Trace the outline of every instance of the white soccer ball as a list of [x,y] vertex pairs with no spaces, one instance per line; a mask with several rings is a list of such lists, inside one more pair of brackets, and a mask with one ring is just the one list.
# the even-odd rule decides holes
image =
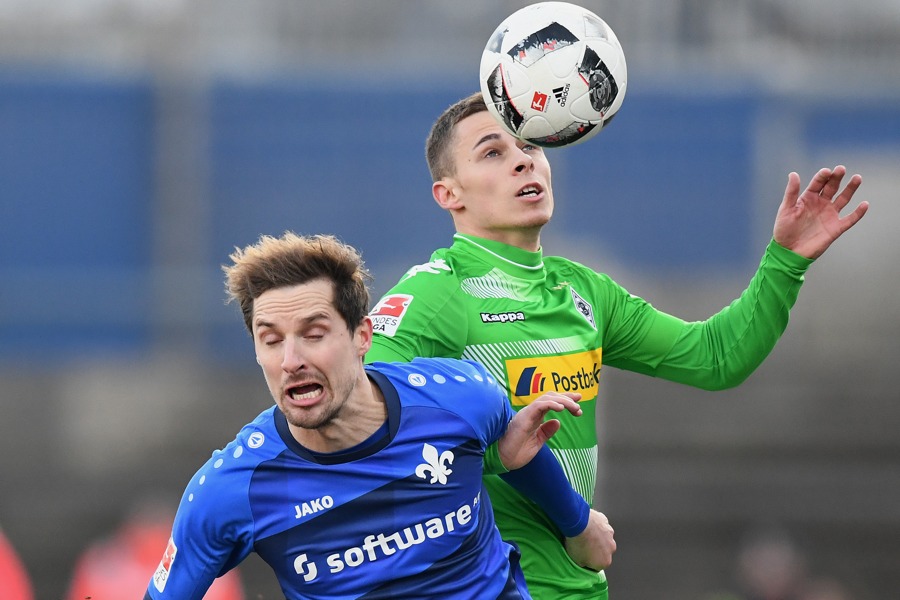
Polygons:
[[489,110],[510,134],[539,146],[560,147],[584,142],[599,133],[620,108],[626,92],[627,74],[624,52],[613,30],[593,12],[568,2],[540,2],[515,11],[501,23],[490,38],[483,52],[480,68],[481,91]]

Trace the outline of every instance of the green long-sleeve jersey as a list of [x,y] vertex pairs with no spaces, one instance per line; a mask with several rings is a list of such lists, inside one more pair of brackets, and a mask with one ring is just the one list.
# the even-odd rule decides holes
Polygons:
[[[507,388],[511,405],[517,410],[547,391],[570,391],[582,394],[583,416],[553,415],[563,421],[560,431],[548,442],[575,489],[592,503],[597,462],[596,406],[601,366],[607,365],[711,390],[732,387],[742,382],[764,360],[784,330],[810,261],[771,241],[749,286],[734,303],[703,322],[688,322],[665,313],[625,290],[608,276],[565,258],[546,256],[489,240],[457,234],[451,247],[435,251],[428,263],[412,267],[380,300],[371,312],[376,336],[365,361],[408,361],[417,356],[467,358],[480,362]],[[578,567],[564,551],[560,535],[547,516],[496,476],[486,475],[485,481],[503,537],[517,542],[522,550],[522,567],[535,600],[606,598],[606,576]]]

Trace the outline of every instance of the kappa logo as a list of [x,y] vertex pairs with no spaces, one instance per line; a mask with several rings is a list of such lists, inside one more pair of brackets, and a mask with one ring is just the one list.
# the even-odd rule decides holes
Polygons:
[[454,461],[454,454],[448,450],[439,454],[436,448],[426,443],[423,447],[422,455],[426,462],[417,466],[415,474],[422,479],[428,479],[428,473],[431,473],[429,483],[439,483],[444,485],[448,482],[448,477],[453,471],[448,467]]
[[525,321],[525,316],[523,312],[492,313],[481,312],[480,316],[483,323],[510,323],[518,321]]
[[445,259],[438,259],[427,263],[411,267],[405,274],[405,278],[413,277],[420,273],[424,273],[437,274],[442,271],[450,272],[452,271],[451,267],[447,264]]

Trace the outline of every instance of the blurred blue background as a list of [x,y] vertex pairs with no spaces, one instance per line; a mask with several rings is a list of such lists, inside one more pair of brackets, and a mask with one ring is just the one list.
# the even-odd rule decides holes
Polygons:
[[[375,277],[374,297],[451,237],[451,222],[432,200],[422,147],[431,122],[446,106],[476,89],[481,50],[493,28],[524,1],[282,0],[0,0],[0,483],[0,524],[22,555],[40,598],[63,598],[76,560],[92,540],[108,535],[136,506],[151,500],[174,508],[184,484],[204,459],[270,402],[236,307],[225,305],[221,268],[231,250],[265,234],[330,232],[361,249]],[[625,104],[610,127],[589,143],[550,152],[558,210],[543,237],[545,253],[568,256],[603,271],[658,307],[688,319],[704,319],[740,294],[771,234],[771,225],[790,170],[807,182],[819,167],[842,164],[865,178],[857,198],[871,201],[870,215],[812,267],[783,340],[760,370],[737,390],[709,393],[605,370],[598,425],[602,435],[597,506],[615,526],[620,549],[608,574],[616,600],[717,598],[740,587],[740,556],[757,530],[785,532],[810,577],[834,577],[850,599],[888,598],[900,587],[900,419],[896,362],[900,357],[900,249],[895,232],[900,172],[900,5],[887,1],[750,0],[590,1],[582,2],[613,26],[625,50],[630,74]],[[248,598],[276,598],[279,591],[264,568],[251,559],[243,569]]]

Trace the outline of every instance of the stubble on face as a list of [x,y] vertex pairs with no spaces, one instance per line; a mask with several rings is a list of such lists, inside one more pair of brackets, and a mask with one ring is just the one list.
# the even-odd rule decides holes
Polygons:
[[334,386],[325,375],[315,372],[306,373],[303,382],[304,387],[312,381],[321,387],[320,393],[323,398],[314,405],[308,408],[293,405],[286,400],[297,384],[289,374],[281,387],[279,406],[289,424],[300,429],[311,430],[321,430],[326,429],[340,418],[346,417],[343,411],[347,410],[348,400],[354,393],[357,386],[356,378],[340,378]]
[[343,319],[333,306],[333,292],[331,283],[317,280],[304,284],[265,292],[254,303],[254,337],[257,354],[264,372],[267,384],[275,402],[296,434],[306,437],[315,430],[325,430],[346,417],[360,379],[362,359],[355,334],[348,330]]

